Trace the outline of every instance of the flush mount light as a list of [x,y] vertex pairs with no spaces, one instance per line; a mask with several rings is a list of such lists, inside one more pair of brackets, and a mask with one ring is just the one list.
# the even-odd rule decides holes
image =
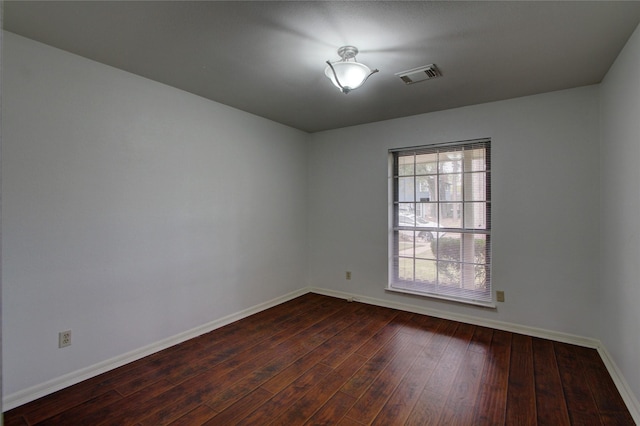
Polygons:
[[328,65],[325,69],[325,74],[340,91],[346,94],[359,87],[373,74],[380,71],[376,69],[372,70],[365,65],[356,61],[355,57],[359,50],[353,46],[343,46],[338,49],[338,54],[342,59],[333,63],[326,61]]

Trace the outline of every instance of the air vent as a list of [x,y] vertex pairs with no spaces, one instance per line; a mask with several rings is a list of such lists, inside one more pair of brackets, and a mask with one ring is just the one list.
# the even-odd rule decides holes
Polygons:
[[429,65],[401,72],[394,74],[397,76],[406,84],[411,84],[443,76],[435,64],[431,64]]

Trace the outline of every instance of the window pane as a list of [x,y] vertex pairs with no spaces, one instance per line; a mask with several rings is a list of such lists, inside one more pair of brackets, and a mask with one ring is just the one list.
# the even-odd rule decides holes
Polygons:
[[413,259],[407,258],[398,258],[398,276],[400,280],[414,280],[413,269],[413,263],[414,263]]
[[462,201],[462,174],[449,174],[445,175],[441,175],[439,178],[439,182],[440,196],[439,201]]
[[437,262],[432,260],[427,260],[417,259],[415,265],[416,265],[415,276],[415,280],[418,281],[435,284],[437,279]]
[[482,171],[486,170],[486,150],[483,148],[476,148],[478,149],[465,150],[465,156],[467,160],[465,164],[465,171]]
[[398,246],[398,255],[402,256],[413,257],[414,255],[414,231],[406,231],[402,230],[400,231],[396,231],[396,239]]
[[436,249],[436,253],[435,253],[438,258],[443,260],[460,261],[460,253],[462,249],[461,237],[461,233],[447,233],[441,236],[437,240]]
[[437,176],[420,176],[416,178],[416,201],[424,202],[437,201]]
[[485,201],[487,196],[486,191],[486,185],[488,174],[483,172],[476,173],[465,173],[464,178],[464,201]]
[[438,227],[438,203],[417,203],[416,206],[416,212],[417,216],[421,218],[430,223],[430,224],[426,226],[431,226]]
[[462,263],[460,264],[461,274],[461,288],[468,289],[476,289],[475,278],[475,264]]
[[487,207],[486,203],[465,203],[465,222],[464,226],[468,229],[487,229],[486,207]]
[[448,228],[462,228],[462,203],[441,203],[440,206],[440,226]]
[[398,180],[398,194],[397,201],[403,202],[410,201],[414,201],[414,177],[399,177]]
[[438,169],[437,170],[437,165],[438,153],[432,153],[430,154],[421,154],[416,156],[416,174],[420,175],[425,174],[436,174]]
[[428,232],[424,231],[418,232],[418,236],[415,242],[415,258],[431,259],[435,259],[435,254],[434,256],[433,250],[435,250],[436,242],[434,239],[425,237],[424,235],[419,235],[423,232]]
[[414,156],[399,156],[398,159],[398,175],[401,176],[414,175]]
[[412,213],[405,211],[400,211],[398,215],[398,226],[403,227],[415,227],[415,215]]
[[473,241],[473,246],[467,243],[468,248],[465,247],[465,250],[469,250],[473,253],[470,259],[464,261],[470,261],[477,264],[486,264],[488,259],[486,255],[487,251],[487,236],[483,234],[468,234],[471,238],[469,242]]
[[440,285],[445,286],[456,287],[460,287],[460,264],[456,262],[448,262],[441,261],[437,262],[438,274],[438,280]]
[[397,206],[395,221],[395,224],[401,226],[413,226],[414,222],[413,219],[406,219],[409,217],[413,217],[414,203],[398,203]]
[[488,272],[489,268],[488,265],[475,265],[475,289],[482,290],[489,290],[489,283],[487,279],[488,277]]
[[455,173],[462,172],[462,161],[463,155],[462,151],[454,151],[450,152],[441,152],[439,155],[439,173]]

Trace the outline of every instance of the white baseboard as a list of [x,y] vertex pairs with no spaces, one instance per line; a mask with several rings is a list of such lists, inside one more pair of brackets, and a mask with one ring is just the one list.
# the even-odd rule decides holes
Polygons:
[[597,340],[560,332],[551,331],[543,329],[487,319],[428,308],[408,304],[373,298],[336,291],[319,288],[310,288],[309,291],[320,294],[357,301],[378,306],[386,307],[435,317],[450,320],[506,331],[568,343],[591,348],[598,348],[600,345]]
[[213,321],[146,346],[62,376],[43,383],[3,397],[2,410],[6,411],[75,384],[142,358],[190,339],[201,335],[277,305],[309,292],[308,288],[296,290],[296,291]]
[[597,348],[600,355],[615,384],[632,416],[636,424],[640,425],[640,401],[638,400],[615,363],[604,345],[602,345]]
[[510,323],[432,309],[409,304],[400,303],[342,292],[314,287],[307,289],[311,292],[384,307],[422,314],[444,319],[516,333],[596,349],[600,355],[608,371],[636,424],[640,425],[640,402],[629,386],[621,372],[600,340],[565,333]]

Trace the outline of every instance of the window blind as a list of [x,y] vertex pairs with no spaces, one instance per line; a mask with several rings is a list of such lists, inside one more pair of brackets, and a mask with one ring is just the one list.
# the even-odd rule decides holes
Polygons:
[[389,289],[483,304],[492,302],[491,273],[491,159],[489,138],[478,140],[389,150],[392,157],[392,234],[390,276]]

